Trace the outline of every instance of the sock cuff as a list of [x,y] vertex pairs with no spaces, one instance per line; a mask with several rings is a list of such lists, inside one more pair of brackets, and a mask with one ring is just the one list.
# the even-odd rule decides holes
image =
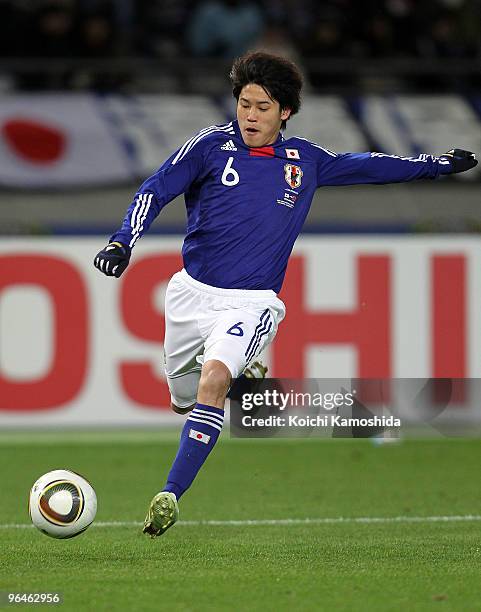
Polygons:
[[201,404],[197,404],[196,406],[190,414],[186,422],[190,422],[193,424],[200,424],[208,426],[220,432],[222,430],[224,418],[224,412],[212,407]]
[[224,415],[224,410],[211,406],[205,404],[197,403],[194,409],[194,410],[198,408],[202,410],[206,410],[212,413],[221,416],[223,419]]

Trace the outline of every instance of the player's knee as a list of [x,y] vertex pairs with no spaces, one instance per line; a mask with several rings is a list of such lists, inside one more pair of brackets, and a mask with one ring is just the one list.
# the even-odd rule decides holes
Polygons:
[[222,362],[215,360],[210,360],[204,364],[199,384],[199,392],[200,392],[218,395],[227,394],[231,381],[231,375],[229,370]]

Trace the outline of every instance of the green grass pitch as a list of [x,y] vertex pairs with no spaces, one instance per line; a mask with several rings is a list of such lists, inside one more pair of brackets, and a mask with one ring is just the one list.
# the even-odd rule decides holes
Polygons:
[[[141,534],[141,526],[149,500],[161,487],[176,450],[178,432],[140,432],[0,434],[0,592],[61,592],[63,599],[60,610],[189,610],[270,611],[278,610],[375,611],[481,610],[481,519],[480,444],[478,440],[407,440],[400,444],[377,447],[363,440],[231,440],[225,435],[180,504],[180,522],[159,539],[152,541]],[[34,529],[17,526],[28,524],[27,499],[30,486],[39,475],[54,468],[69,468],[84,474],[96,488],[99,504],[96,522],[80,537],[64,541],[52,540]],[[454,517],[458,520],[411,520],[417,517]],[[356,519],[375,516],[383,521],[363,522]],[[307,523],[302,519],[334,519]],[[402,517],[389,523],[388,517]]]

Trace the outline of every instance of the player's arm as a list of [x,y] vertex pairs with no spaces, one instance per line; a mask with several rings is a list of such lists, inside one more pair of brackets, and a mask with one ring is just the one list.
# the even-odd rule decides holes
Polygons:
[[476,166],[478,162],[475,157],[474,153],[460,149],[453,149],[439,157],[423,154],[416,157],[403,157],[372,152],[364,153],[344,153],[338,154],[322,149],[323,154],[319,154],[318,177],[319,185],[381,184],[412,181],[425,178],[436,178],[441,175],[458,173],[466,171]]
[[94,257],[94,266],[108,276],[120,277],[129,264],[132,249],[139,238],[147,232],[150,226],[165,205],[182,193],[186,191],[199,175],[202,169],[203,159],[200,151],[196,150],[184,156],[179,161],[179,151],[173,154],[154,175],[147,179],[140,187],[128,209],[120,229],[111,236],[108,244]]

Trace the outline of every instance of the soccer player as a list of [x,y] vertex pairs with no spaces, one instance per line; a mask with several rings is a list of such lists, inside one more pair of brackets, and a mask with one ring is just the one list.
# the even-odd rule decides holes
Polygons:
[[232,380],[240,375],[273,339],[285,314],[284,304],[277,296],[283,281],[289,256],[307,215],[316,189],[326,185],[343,185],[410,181],[469,170],[477,164],[474,153],[455,148],[438,157],[425,154],[414,157],[402,157],[376,153],[337,153],[300,137],[285,138],[283,132],[290,117],[299,111],[302,77],[297,67],[286,59],[261,52],[247,54],[234,62],[230,76],[237,105],[237,121],[204,128],[181,146],[138,190],[120,229],[111,236],[109,244],[95,257],[95,266],[108,276],[120,277],[128,264],[132,249],[166,204],[184,192],[188,221],[182,251],[184,268],[173,276],[168,285],[165,301],[165,370],[171,394],[172,409],[183,414],[190,412],[182,432],[178,451],[162,491],[153,497],[145,520],[144,532],[153,537],[163,534],[178,519],[178,501],[191,484],[216,443],[223,426],[225,400]]

